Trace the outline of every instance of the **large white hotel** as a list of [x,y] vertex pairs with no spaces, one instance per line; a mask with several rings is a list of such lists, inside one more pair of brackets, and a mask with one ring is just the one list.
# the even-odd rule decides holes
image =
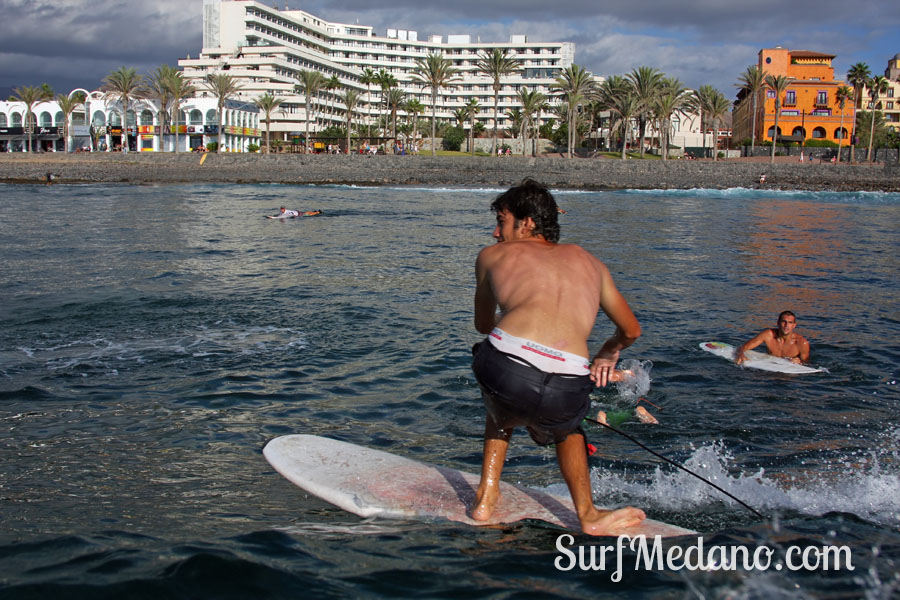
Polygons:
[[[316,105],[318,129],[345,122],[345,109],[337,96],[347,89],[356,90],[363,97],[356,114],[379,114],[380,87],[361,84],[360,79],[364,69],[385,70],[397,80],[399,87],[426,107],[426,115],[431,115],[431,91],[413,78],[416,61],[432,53],[442,53],[460,73],[452,88],[443,88],[438,98],[437,113],[439,118],[452,120],[454,111],[465,106],[474,97],[481,109],[476,118],[489,130],[493,129],[494,80],[477,72],[476,63],[485,52],[496,48],[505,49],[522,64],[520,73],[503,77],[499,96],[498,125],[501,129],[510,125],[506,112],[520,106],[515,94],[523,87],[550,95],[550,89],[559,73],[573,63],[575,48],[572,42],[529,42],[525,35],[511,35],[508,42],[474,42],[469,35],[432,35],[420,41],[416,31],[389,28],[384,35],[377,35],[372,27],[329,22],[301,10],[278,10],[253,0],[203,0],[203,43],[199,57],[178,60],[186,78],[193,79],[202,96],[207,88],[201,83],[212,73],[227,73],[236,78],[242,87],[235,99],[251,100],[268,93],[285,100],[279,111],[272,112],[272,139],[281,139],[289,133],[305,131],[305,98],[293,92],[301,70],[321,71],[326,78],[336,77],[344,89],[322,90]],[[545,112],[543,120],[553,116]]]

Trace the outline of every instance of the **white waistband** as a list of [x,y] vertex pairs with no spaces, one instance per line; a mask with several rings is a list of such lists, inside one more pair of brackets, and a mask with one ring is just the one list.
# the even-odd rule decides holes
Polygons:
[[524,338],[513,336],[498,328],[494,328],[488,336],[489,341],[494,347],[503,352],[521,358],[546,373],[556,373],[576,375],[588,375],[590,363],[584,357],[545,346]]

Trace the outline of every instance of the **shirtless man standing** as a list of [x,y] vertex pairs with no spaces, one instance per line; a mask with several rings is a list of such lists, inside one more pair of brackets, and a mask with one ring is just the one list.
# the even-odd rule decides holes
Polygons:
[[738,348],[735,354],[735,363],[740,364],[746,360],[745,352],[754,349],[764,342],[770,355],[789,359],[794,363],[800,364],[808,361],[810,353],[809,342],[802,336],[794,331],[796,326],[796,316],[790,311],[785,311],[779,314],[776,328],[770,328],[763,331],[752,339]]
[[[592,500],[585,438],[580,424],[590,408],[590,390],[609,383],[621,350],[632,344],[641,334],[640,326],[605,265],[580,246],[559,243],[558,207],[546,187],[529,179],[499,196],[491,205],[498,222],[492,236],[500,243],[482,249],[476,261],[475,328],[489,337],[476,346],[473,369],[481,387],[487,412],[481,480],[470,515],[474,520],[488,521],[500,499],[499,483],[510,437],[515,426],[526,426],[535,443],[556,446],[557,459],[584,533],[598,535],[616,534],[643,521],[645,512],[631,507],[610,511],[596,509]],[[616,331],[590,361],[587,342],[600,308],[616,326]]]

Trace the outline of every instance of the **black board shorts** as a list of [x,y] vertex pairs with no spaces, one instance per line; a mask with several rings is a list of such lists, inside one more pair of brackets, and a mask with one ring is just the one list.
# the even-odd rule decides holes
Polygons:
[[594,386],[588,375],[581,376],[547,373],[525,363],[495,348],[489,341],[485,340],[473,347],[474,358],[472,368],[483,393],[483,399],[489,416],[494,422],[498,429],[505,430],[524,425],[533,439],[539,445],[545,446],[562,442],[573,432],[584,434],[580,424],[590,409],[590,393]]

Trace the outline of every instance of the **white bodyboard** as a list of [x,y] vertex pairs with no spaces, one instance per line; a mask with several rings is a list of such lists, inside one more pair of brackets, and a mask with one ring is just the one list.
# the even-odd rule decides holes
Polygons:
[[[570,500],[537,489],[501,482],[501,499],[491,519],[486,522],[474,521],[465,512],[473,503],[480,478],[476,475],[413,460],[382,451],[313,435],[289,435],[273,439],[263,449],[264,456],[275,469],[294,484],[327,502],[358,516],[397,519],[446,519],[471,525],[485,525],[514,522],[525,519],[537,519],[570,529],[581,530]],[[690,535],[696,532],[646,518],[640,525],[625,530],[625,535],[670,536]]]
[[[787,359],[753,351],[746,351],[745,355],[747,359],[740,366],[767,371],[789,374],[804,374],[821,372],[825,369],[811,367],[794,363]],[[733,362],[736,348],[730,344],[714,341],[700,343],[699,347],[705,351],[724,358]]]

